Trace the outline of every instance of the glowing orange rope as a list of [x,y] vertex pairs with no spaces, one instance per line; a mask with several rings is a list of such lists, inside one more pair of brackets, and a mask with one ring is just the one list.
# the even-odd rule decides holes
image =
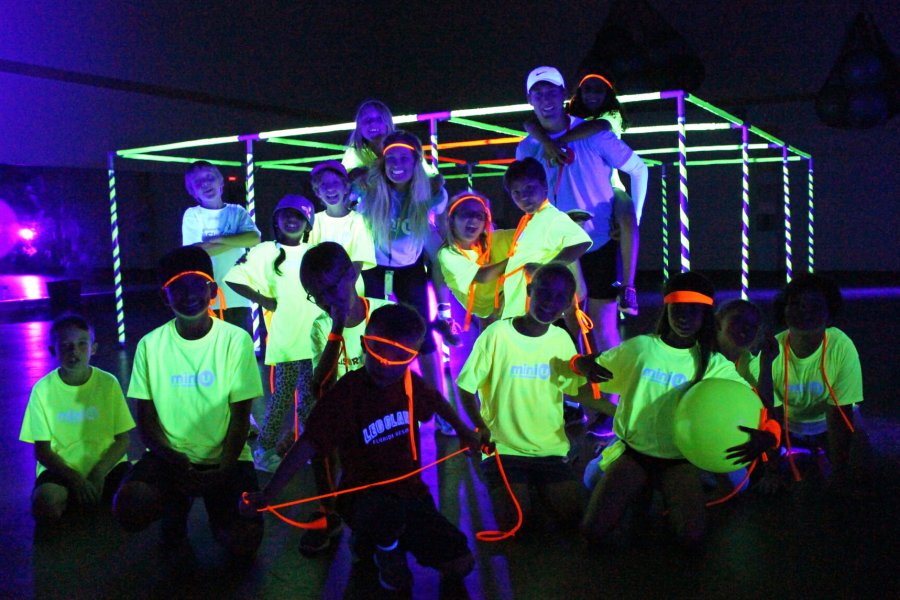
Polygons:
[[[790,343],[790,332],[785,336],[784,351],[784,390],[783,397],[784,419],[784,436],[787,449],[788,459],[795,481],[800,481],[802,478],[796,466],[793,456],[793,451],[789,433],[788,415],[789,371]],[[823,333],[820,367],[824,382],[831,398],[845,424],[851,433],[855,433],[855,429],[849,419],[844,412],[838,401],[831,385],[828,379],[825,367],[825,360],[827,348],[827,333]]]
[[[288,518],[278,512],[282,509],[297,505],[321,500],[398,482],[421,473],[425,470],[446,461],[468,451],[464,448],[402,475],[389,479],[310,497],[279,504],[259,508],[257,512],[269,512],[288,524],[305,529],[324,529],[327,525],[327,521],[324,517],[309,523],[298,522]],[[495,449],[491,451],[484,447],[485,453],[495,456],[502,480],[516,508],[518,516],[518,523],[510,530],[505,532],[494,530],[476,532],[476,538],[481,541],[492,542],[500,541],[513,536],[521,528],[523,521],[523,515],[521,507],[511,488],[499,455]],[[249,505],[248,492],[243,492],[242,497],[242,502]]]
[[[363,343],[368,353],[380,363],[386,366],[392,366],[407,365],[413,361],[419,352],[394,341],[381,337],[364,335],[362,337]],[[417,449],[415,441],[414,428],[413,393],[411,371],[407,368],[404,373],[404,389],[408,399],[409,434],[411,451],[413,459],[418,461]],[[401,349],[411,354],[410,358],[400,361],[395,361],[386,359],[373,351],[369,345],[369,340],[381,342]]]
[[[575,307],[575,314],[581,333],[584,345],[585,354],[592,354],[592,349],[589,338],[589,332],[593,329],[594,325],[590,318],[580,307],[579,299],[576,292],[573,299]],[[595,400],[600,400],[601,395],[599,384],[591,382],[592,393]]]
[[[518,241],[531,219],[549,205],[549,199],[545,199],[533,213],[527,213],[521,217],[513,236],[509,249],[507,253],[507,259],[512,258],[517,248]],[[504,274],[499,277],[495,289],[495,293],[494,304],[495,308],[499,308],[499,294],[504,285],[506,280],[525,268],[524,264],[510,272]],[[525,272],[526,286],[530,281],[530,276]],[[526,312],[527,312],[530,299],[526,298]]]

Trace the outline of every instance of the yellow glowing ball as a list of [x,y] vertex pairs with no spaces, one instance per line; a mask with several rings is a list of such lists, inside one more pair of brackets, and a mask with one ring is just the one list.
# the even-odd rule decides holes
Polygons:
[[732,380],[712,378],[703,380],[692,386],[681,399],[675,411],[674,426],[675,444],[686,458],[700,469],[717,473],[727,473],[745,466],[726,459],[726,450],[749,441],[749,434],[738,429],[739,426],[758,428],[762,403],[754,391],[746,385]]

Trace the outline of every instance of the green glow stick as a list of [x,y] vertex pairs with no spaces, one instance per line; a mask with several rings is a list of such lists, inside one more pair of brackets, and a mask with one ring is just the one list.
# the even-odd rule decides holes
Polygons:
[[346,150],[346,146],[341,144],[337,144],[304,140],[298,140],[286,138],[267,138],[267,142],[295,146],[341,151],[342,152]]
[[152,146],[128,149],[117,151],[117,155],[123,157],[127,154],[144,153],[169,150],[181,149],[215,145],[237,142],[239,141],[239,135],[215,138],[210,138]]
[[146,154],[131,153],[118,156],[123,159],[146,160],[160,162],[185,163],[192,163],[198,160],[204,160],[214,165],[229,166],[234,166],[238,167],[243,166],[243,163],[236,161],[232,161],[209,159],[192,158],[162,155]]
[[511,136],[519,136],[524,137],[528,133],[514,129],[462,118],[451,117],[449,122],[478,129],[499,133]]

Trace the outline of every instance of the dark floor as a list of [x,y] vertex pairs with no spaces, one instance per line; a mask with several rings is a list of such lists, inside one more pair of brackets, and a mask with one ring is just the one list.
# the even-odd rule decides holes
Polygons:
[[[847,308],[839,324],[856,342],[862,360],[866,399],[861,411],[875,451],[870,464],[873,484],[866,494],[852,500],[833,498],[813,478],[795,486],[788,494],[772,499],[748,495],[710,510],[712,526],[706,550],[690,555],[673,546],[662,525],[656,522],[628,545],[605,550],[588,549],[572,534],[545,525],[495,545],[474,541],[474,532],[494,525],[482,483],[469,459],[456,458],[424,474],[443,512],[469,536],[478,566],[465,582],[466,591],[442,590],[435,572],[414,566],[415,597],[530,598],[898,598],[898,464],[900,460],[900,417],[893,383],[899,367],[894,351],[900,293],[896,288],[853,287],[853,280],[847,280]],[[271,518],[256,563],[244,569],[228,564],[208,533],[201,503],[194,507],[191,520],[191,552],[167,557],[158,548],[156,527],[134,536],[120,532],[103,512],[77,518],[52,535],[36,532],[27,507],[34,476],[32,447],[17,440],[31,385],[52,368],[46,348],[48,323],[46,303],[12,306],[0,306],[0,354],[5,374],[0,383],[0,413],[4,427],[0,474],[8,484],[0,503],[0,561],[0,598],[382,598],[372,566],[352,565],[346,539],[329,555],[307,560],[296,551],[300,532]],[[93,364],[116,374],[127,385],[133,349],[139,337],[168,318],[151,294],[135,292],[127,297],[128,344],[124,351],[116,347],[111,297],[102,293],[82,300],[97,325],[100,350]],[[455,440],[434,436],[431,423],[423,425],[423,463],[457,449]],[[642,315],[627,325],[630,335],[651,329],[659,295],[641,296]],[[302,498],[312,492],[310,473],[302,472],[283,498]],[[590,451],[580,430],[573,433],[581,456]],[[772,290],[752,296],[764,307],[770,306]],[[140,450],[134,439],[131,457]]]

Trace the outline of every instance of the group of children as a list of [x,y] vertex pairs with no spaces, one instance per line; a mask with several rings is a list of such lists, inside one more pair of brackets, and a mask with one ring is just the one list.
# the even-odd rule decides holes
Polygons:
[[[529,74],[525,89],[536,116],[503,178],[505,191],[523,214],[515,230],[494,230],[489,198],[470,189],[448,198],[441,176],[428,169],[417,137],[394,128],[389,110],[377,100],[361,105],[343,163],[328,161],[314,167],[310,180],[324,212],[303,196],[285,195],[271,216],[274,241],[260,242],[260,233],[244,209],[222,202],[223,178],[213,165],[198,161],[186,172],[186,188],[199,204],[184,213],[183,246],[162,257],[159,270],[160,292],[175,318],[144,337],[137,346],[128,394],[146,452],[130,467],[125,457],[133,421],[116,378],[89,364],[95,348],[91,326],[79,316],[66,316],[51,327],[51,350],[60,366],[35,384],[19,437],[34,444],[39,473],[32,497],[33,514],[41,521],[57,520],[69,504],[88,505],[114,496],[113,515],[126,530],[138,531],[159,520],[164,545],[185,544],[187,516],[193,497],[203,496],[214,538],[236,558],[253,555],[263,538],[262,515],[297,471],[311,459],[318,494],[331,494],[310,517],[300,548],[309,555],[328,547],[349,524],[356,554],[373,556],[383,587],[396,591],[412,584],[405,553],[457,580],[474,567],[466,536],[439,513],[419,474],[419,422],[435,417],[440,431],[458,436],[461,447],[482,458],[481,467],[499,526],[509,531],[522,513],[531,521],[533,495],[563,525],[578,525],[586,540],[603,541],[647,488],[659,488],[678,539],[693,545],[704,539],[706,498],[698,469],[684,458],[672,438],[673,409],[691,386],[706,378],[723,378],[754,386],[770,414],[782,410],[785,445],[828,447],[835,477],[848,477],[854,413],[841,407],[862,402],[858,357],[848,337],[830,326],[841,295],[817,276],[799,276],[783,291],[785,332],[766,342],[754,357],[762,313],[749,302],[731,302],[715,313],[713,284],[695,272],[669,279],[657,332],[619,343],[616,313],[637,314],[634,280],[640,217],[646,189],[646,166],[618,137],[624,121],[609,80],[592,72],[583,76],[566,112],[565,85],[557,69],[542,66]],[[612,417],[616,439],[598,459],[603,474],[592,490],[582,490],[572,466],[563,412],[564,398]],[[457,381],[461,403],[475,430],[470,430],[445,397],[432,328],[452,337],[451,294],[465,311],[464,330],[476,323],[479,333]],[[248,327],[251,302],[263,308],[271,392],[253,452],[248,443],[252,402],[265,396]],[[743,444],[727,450],[742,463],[771,454],[760,486],[772,488],[778,479],[778,435],[762,423]],[[430,323],[427,298],[429,279],[438,299],[438,318]],[[617,179],[617,168],[630,175],[630,196]],[[255,470],[274,472],[261,491]],[[417,359],[421,377],[409,369]]]

